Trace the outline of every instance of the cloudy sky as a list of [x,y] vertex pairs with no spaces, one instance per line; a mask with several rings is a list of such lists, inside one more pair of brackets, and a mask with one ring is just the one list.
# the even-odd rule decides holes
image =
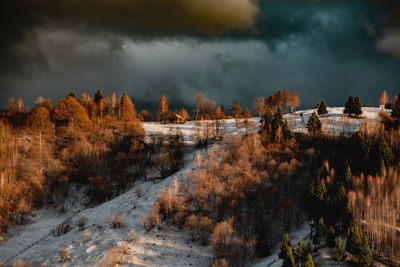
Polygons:
[[330,105],[342,105],[348,95],[360,95],[364,103],[376,104],[380,94],[385,88],[392,97],[400,92],[400,3],[396,0],[198,0],[8,0],[2,6],[0,17],[1,40],[0,47],[0,106],[4,105],[10,97],[21,97],[29,107],[39,95],[57,100],[72,91],[94,94],[97,89],[102,89],[105,94],[115,91],[120,94],[125,91],[133,98],[138,108],[156,104],[162,94],[166,94],[170,102],[179,105],[192,105],[195,100],[195,94],[200,91],[226,106],[231,106],[234,100],[238,98],[242,105],[250,107],[255,97],[271,95],[275,90],[296,90],[301,98],[303,107],[309,107],[323,99]]

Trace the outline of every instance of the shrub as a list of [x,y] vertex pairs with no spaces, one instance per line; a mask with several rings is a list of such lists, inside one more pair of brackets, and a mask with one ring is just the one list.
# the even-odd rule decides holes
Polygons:
[[88,241],[90,239],[91,233],[90,229],[85,229],[83,232],[83,237],[84,241]]
[[58,225],[57,226],[53,231],[53,234],[56,236],[60,236],[66,234],[70,229],[71,231],[72,219],[70,218],[68,218],[66,219]]
[[31,265],[21,260],[18,260],[12,264],[12,267],[30,267]]
[[134,242],[136,239],[136,234],[134,229],[132,229],[134,228],[130,229],[129,234],[129,240],[130,242]]
[[84,216],[80,216],[78,220],[78,225],[80,230],[84,229],[87,222],[87,218]]
[[147,217],[144,215],[143,215],[140,220],[140,223],[144,226],[142,227],[146,228],[147,221]]
[[112,247],[107,251],[105,258],[106,262],[106,266],[112,267],[117,265],[121,260],[121,254],[118,248]]
[[135,197],[134,196],[131,200],[131,202],[133,206],[134,210],[136,208],[137,198]]
[[67,262],[70,259],[69,252],[67,249],[62,249],[64,250],[60,250],[59,253],[60,261],[63,263]]
[[118,214],[113,217],[111,223],[112,221],[112,227],[115,228],[120,228],[122,224],[123,220],[122,216]]

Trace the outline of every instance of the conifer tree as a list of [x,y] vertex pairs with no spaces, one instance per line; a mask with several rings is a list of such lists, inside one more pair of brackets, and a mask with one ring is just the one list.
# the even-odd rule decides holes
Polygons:
[[308,240],[307,244],[304,249],[303,253],[303,257],[302,261],[305,262],[309,253],[310,254],[312,253],[312,249],[310,240]]
[[327,107],[324,101],[322,101],[318,107],[318,115],[323,115],[328,113],[327,108]]
[[326,241],[326,245],[330,248],[332,248],[336,246],[335,237],[335,232],[333,227],[331,226],[330,226],[327,236]]
[[359,97],[360,96],[356,96],[354,100],[354,106],[353,111],[354,109],[354,115],[358,117],[359,116],[362,114],[362,103]]
[[393,153],[384,136],[383,134],[380,139],[380,141],[378,149],[379,157],[384,160],[385,166],[386,168],[390,166],[392,163],[394,159]]
[[367,267],[371,266],[372,262],[372,254],[369,246],[368,241],[366,237],[364,237],[361,244],[359,251],[359,258],[361,266],[366,267]]
[[301,238],[298,243],[298,248],[297,246],[295,257],[295,261],[299,263],[300,262],[303,260],[304,256],[304,243],[302,238]]
[[321,128],[321,123],[318,116],[316,112],[312,112],[314,113],[309,117],[307,124],[307,128],[310,133],[314,134],[318,132]]
[[347,201],[344,212],[342,220],[342,227],[344,232],[347,232],[353,220],[353,211],[350,202]]
[[285,256],[283,260],[283,265],[281,266],[286,267],[295,267],[295,259],[293,254],[293,250],[291,246],[286,252]]
[[291,241],[287,233],[284,238],[280,247],[280,249],[279,258],[284,259],[286,257],[287,253],[288,250],[292,250],[293,245],[292,247]]
[[307,256],[307,259],[304,266],[307,267],[315,267],[312,257],[311,253],[310,252]]
[[350,233],[347,239],[346,248],[346,250],[354,255],[358,255],[359,253],[359,249],[361,246],[362,241],[359,233],[357,228],[355,227],[353,227],[350,231]]
[[332,258],[336,261],[340,262],[344,260],[344,251],[342,241],[343,240],[339,237],[335,248],[332,255]]
[[322,238],[326,236],[327,232],[327,228],[322,217],[321,217],[318,222],[317,228],[316,231],[314,238],[313,243],[317,245],[320,244]]
[[77,98],[75,93],[76,92],[72,91],[68,94],[68,96],[73,98],[76,99]]
[[395,99],[392,105],[392,109],[391,116],[398,124],[400,121],[400,93]]
[[351,96],[349,96],[345,104],[344,110],[343,112],[344,114],[348,114],[349,115],[354,114],[354,104],[353,97]]
[[350,189],[352,185],[352,174],[350,166],[347,166],[345,177],[344,182],[345,180],[346,189]]

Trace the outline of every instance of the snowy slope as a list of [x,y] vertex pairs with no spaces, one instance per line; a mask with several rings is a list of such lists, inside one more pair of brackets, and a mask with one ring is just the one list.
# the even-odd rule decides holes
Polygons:
[[[88,242],[83,240],[83,232],[76,227],[63,236],[57,237],[51,235],[14,259],[11,263],[19,259],[26,261],[35,266],[43,262],[46,266],[95,266],[102,261],[106,252],[109,248],[119,246],[122,241],[128,241],[130,229],[134,229],[139,241],[135,244],[129,244],[129,254],[124,256],[122,266],[186,266],[190,264],[194,266],[209,265],[212,259],[212,255],[209,248],[190,242],[190,237],[181,231],[169,226],[156,229],[146,232],[140,222],[141,215],[149,215],[152,206],[160,191],[172,183],[175,177],[179,179],[194,167],[190,163],[177,173],[158,183],[148,182],[142,182],[143,196],[137,199],[136,208],[131,204],[131,199],[137,195],[134,189],[96,207],[85,210],[74,216],[74,220],[83,215],[87,217],[88,221],[86,225],[91,231],[91,237]],[[66,217],[43,220],[37,217],[37,222],[27,226],[17,235],[0,243],[0,261],[4,261],[16,252],[22,249],[34,241],[49,233],[51,229]],[[117,214],[123,215],[123,226],[119,228],[111,228],[109,224],[109,218]],[[58,252],[63,249],[68,249],[71,259],[65,264],[61,264]],[[189,160],[191,162],[194,154],[192,153]]]

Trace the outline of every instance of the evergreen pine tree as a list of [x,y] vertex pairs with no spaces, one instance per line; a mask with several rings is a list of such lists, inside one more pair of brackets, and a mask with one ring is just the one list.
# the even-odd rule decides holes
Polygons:
[[312,249],[310,240],[308,240],[307,244],[304,248],[303,253],[303,257],[302,261],[304,261],[305,262],[309,253],[310,254],[312,253]]
[[335,232],[333,227],[331,226],[329,229],[326,240],[326,245],[330,248],[332,248],[336,246],[335,237]]
[[303,260],[304,254],[304,243],[302,238],[301,238],[298,243],[298,248],[297,246],[295,257],[295,261],[299,263],[300,262]]
[[336,261],[340,262],[344,260],[344,251],[342,241],[343,240],[339,237],[335,248],[332,255],[332,258]]
[[353,220],[353,213],[352,208],[350,202],[347,201],[344,212],[342,220],[342,227],[344,232],[347,232]]
[[321,217],[318,222],[317,228],[316,231],[314,238],[313,243],[317,245],[320,244],[322,238],[326,236],[327,232],[327,228],[322,217]]
[[319,109],[320,105],[320,102],[317,102],[314,107],[314,109]]
[[347,166],[345,177],[344,181],[345,180],[346,189],[350,189],[352,185],[352,174],[350,166]]
[[327,108],[327,107],[324,101],[322,101],[319,106],[318,109],[318,115],[323,115],[328,113]]
[[378,151],[380,158],[384,160],[385,166],[387,168],[391,165],[394,159],[393,153],[390,147],[387,142],[385,137],[382,135],[380,139],[379,148],[378,146]]
[[321,128],[321,123],[318,116],[316,112],[313,112],[313,113],[309,118],[307,122],[307,128],[310,133],[314,134],[320,130]]
[[288,249],[289,250],[292,250],[292,245],[289,237],[287,233],[284,238],[280,247],[280,249],[279,258],[284,259],[287,254]]
[[354,115],[358,117],[359,116],[362,114],[362,103],[359,97],[360,96],[356,96],[354,100],[353,109],[353,111]]
[[353,97],[351,96],[349,96],[345,104],[344,110],[343,112],[344,114],[348,114],[349,115],[354,114],[354,104]]
[[311,253],[310,252],[307,256],[307,259],[305,263],[305,267],[315,267],[312,257]]
[[400,93],[395,99],[393,104],[392,105],[392,110],[391,117],[396,121],[397,121],[398,124],[400,120]]
[[361,246],[362,241],[359,233],[357,228],[355,227],[353,227],[350,231],[350,233],[347,239],[346,247],[346,251],[347,251],[357,256],[359,253],[359,249]]
[[291,246],[290,249],[287,250],[285,256],[283,260],[283,265],[281,266],[286,267],[295,267],[295,259],[293,254],[293,250]]
[[372,262],[372,254],[369,246],[368,241],[366,237],[364,237],[361,244],[359,252],[359,258],[361,266],[366,267],[367,267],[371,266]]
[[73,98],[76,99],[76,95],[74,91],[71,91],[68,95],[68,96]]
[[103,98],[104,100],[103,94],[101,90],[98,90],[95,95],[93,100],[95,100],[93,101],[97,104],[99,104],[99,103]]

